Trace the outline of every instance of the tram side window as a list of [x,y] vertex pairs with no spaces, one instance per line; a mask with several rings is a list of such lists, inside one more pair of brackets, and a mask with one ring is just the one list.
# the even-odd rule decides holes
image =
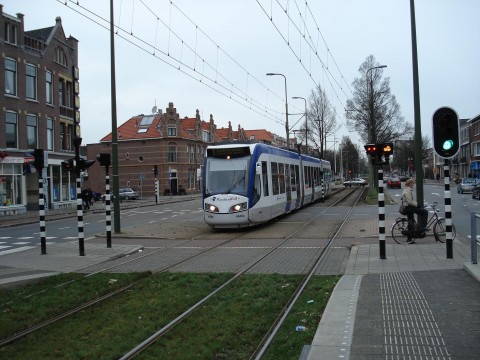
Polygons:
[[263,195],[265,196],[269,196],[268,178],[267,169],[267,162],[263,161],[262,161],[262,171],[263,189]]
[[272,162],[271,164],[272,174],[272,191],[273,195],[278,195],[279,193],[279,186],[278,171],[278,167],[276,162]]
[[291,188],[292,192],[296,192],[297,190],[297,185],[296,176],[295,167],[292,163],[290,166],[290,180]]
[[300,183],[299,166],[300,165],[295,165],[295,174],[297,181],[298,186],[297,187],[297,196],[300,197],[301,191],[301,187],[299,183]]
[[313,167],[309,167],[310,175],[310,187],[313,187],[314,181],[314,169]]
[[278,171],[279,175],[280,193],[282,194],[286,192],[285,175],[285,166],[283,163],[279,163],[278,165],[279,167]]
[[305,188],[309,188],[309,182],[310,184],[309,175],[308,167],[304,167],[305,187]]

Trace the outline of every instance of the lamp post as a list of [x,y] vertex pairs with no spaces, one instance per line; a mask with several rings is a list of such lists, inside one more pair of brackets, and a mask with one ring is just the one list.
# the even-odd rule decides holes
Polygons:
[[286,121],[285,125],[286,131],[286,140],[287,148],[291,148],[289,146],[289,130],[288,111],[288,106],[287,87],[287,83],[286,76],[280,73],[268,73],[265,75],[269,76],[273,76],[275,75],[282,76],[284,77],[285,85],[285,101],[286,117]]
[[307,154],[309,153],[308,150],[308,127],[307,110],[307,101],[305,98],[301,97],[292,97],[292,99],[302,99],[304,100],[305,108],[305,113],[304,111],[305,117],[305,145]]

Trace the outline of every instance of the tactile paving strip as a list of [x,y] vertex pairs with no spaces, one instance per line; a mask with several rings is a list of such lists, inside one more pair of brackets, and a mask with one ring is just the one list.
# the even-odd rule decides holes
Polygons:
[[448,352],[444,340],[431,310],[420,288],[411,272],[400,272],[396,273],[385,273],[380,275],[380,280],[384,329],[384,338],[386,359],[451,360],[451,356]]

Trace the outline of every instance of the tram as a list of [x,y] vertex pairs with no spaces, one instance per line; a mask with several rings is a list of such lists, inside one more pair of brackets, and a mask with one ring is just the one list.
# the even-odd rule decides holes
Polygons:
[[211,145],[207,147],[203,167],[202,197],[205,222],[212,228],[237,228],[246,227],[266,222],[274,218],[300,208],[328,195],[331,182],[331,169],[330,162],[295,152],[260,143],[250,144],[237,143],[231,144]]

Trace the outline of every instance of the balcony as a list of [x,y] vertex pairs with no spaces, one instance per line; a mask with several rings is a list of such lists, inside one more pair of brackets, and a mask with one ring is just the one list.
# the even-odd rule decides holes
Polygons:
[[73,120],[74,118],[74,112],[73,108],[71,108],[63,106],[60,105],[60,116],[62,116]]

